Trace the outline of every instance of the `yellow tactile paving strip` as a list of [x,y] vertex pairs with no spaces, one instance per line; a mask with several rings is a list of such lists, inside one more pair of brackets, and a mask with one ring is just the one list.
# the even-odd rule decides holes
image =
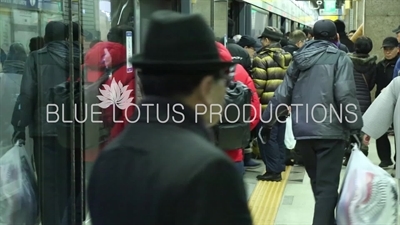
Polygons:
[[256,186],[250,198],[249,202],[249,206],[253,219],[253,225],[274,225],[275,219],[277,215],[286,184],[288,180],[291,169],[289,165],[282,174],[282,182],[273,182],[259,181]]

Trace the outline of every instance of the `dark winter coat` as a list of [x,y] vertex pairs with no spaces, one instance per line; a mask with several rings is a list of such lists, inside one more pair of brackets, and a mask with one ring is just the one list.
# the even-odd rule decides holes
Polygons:
[[128,125],[121,134],[112,141],[100,155],[94,166],[88,189],[88,204],[93,225],[125,225],[129,224],[144,225],[186,225],[190,224],[209,225],[251,225],[252,221],[247,204],[245,189],[242,178],[231,161],[224,152],[215,146],[212,137],[201,118],[197,118],[194,110],[170,99],[155,97],[145,97],[142,103],[157,105],[157,107],[150,107],[142,105],[134,112],[133,118],[140,118],[137,122]]
[[360,105],[361,112],[364,113],[367,109],[371,103],[371,97],[370,92],[374,87],[375,83],[376,71],[376,64],[377,56],[373,56],[362,54],[350,53],[349,56],[353,63],[354,67],[354,78],[356,86],[356,95]]
[[[345,52],[341,51],[333,44],[327,41],[315,40],[309,42],[293,55],[293,63],[291,63],[287,71],[283,82],[274,93],[274,96],[268,105],[262,116],[263,121],[266,121],[264,126],[271,127],[274,122],[275,114],[280,114],[284,112],[285,107],[277,107],[281,104],[292,105],[291,111],[293,123],[293,131],[294,135],[297,140],[317,139],[338,139],[347,140],[350,133],[361,130],[363,123],[359,104],[356,98],[356,90],[353,73],[353,64]],[[340,116],[335,116],[336,112]],[[335,111],[331,110],[332,107]]]

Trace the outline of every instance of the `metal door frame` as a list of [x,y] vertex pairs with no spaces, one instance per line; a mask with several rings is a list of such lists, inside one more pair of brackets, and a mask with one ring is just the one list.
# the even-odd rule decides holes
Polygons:
[[[83,137],[83,127],[82,125],[78,131],[74,125],[70,127],[70,154],[71,159],[70,192],[70,196],[67,197],[70,199],[70,208],[69,215],[67,215],[67,221],[73,224],[78,224],[82,223],[86,213],[84,209],[85,209],[85,192],[84,183],[85,183],[83,159],[83,145],[84,147],[83,139],[85,138],[80,138],[80,143],[77,145],[75,137],[76,137],[76,132],[80,132],[80,137]],[[69,70],[70,80],[73,81],[82,76],[83,72],[84,71],[80,70],[80,74],[75,74],[74,57],[74,43],[73,38],[69,38],[68,42],[69,46]],[[68,6],[67,18],[69,27],[69,37],[73,37],[73,5],[72,0],[65,0]],[[81,29],[79,29],[79,36],[82,36],[81,31],[83,27],[82,1],[78,1],[78,23]],[[70,82],[70,91],[69,95],[70,99],[70,105],[75,106],[75,87],[74,82]],[[84,104],[84,99],[83,92],[79,90],[79,95],[81,107],[80,107],[79,116],[81,120],[83,113],[84,107],[82,107]],[[77,179],[80,179],[80,197],[79,200],[76,196],[76,185]],[[79,162],[76,163],[76,147],[79,146],[79,151],[80,157],[78,158]],[[81,213],[81,218],[77,218],[77,214],[76,207],[79,204]],[[79,163],[80,167],[80,177],[76,177],[76,167]],[[70,111],[71,115],[75,115],[75,107],[70,107]],[[82,54],[80,54],[80,62],[83,62],[82,58]],[[79,42],[80,49],[82,49],[82,44],[83,43]],[[80,83],[79,89],[83,90],[82,89],[82,83]]]

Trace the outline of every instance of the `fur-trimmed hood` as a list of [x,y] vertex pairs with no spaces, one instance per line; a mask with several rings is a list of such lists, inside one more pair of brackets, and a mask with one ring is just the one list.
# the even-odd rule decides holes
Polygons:
[[374,55],[362,54],[353,53],[349,53],[348,55],[352,61],[354,66],[354,69],[358,72],[363,73],[367,73],[372,71],[370,70],[374,70],[376,66],[376,62],[378,58],[378,57]]

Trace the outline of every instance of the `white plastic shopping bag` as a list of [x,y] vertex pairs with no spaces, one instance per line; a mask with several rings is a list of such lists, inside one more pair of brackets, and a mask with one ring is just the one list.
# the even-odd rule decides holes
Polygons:
[[359,149],[357,144],[355,144],[350,157],[342,187],[337,208],[337,224],[344,225],[372,224],[377,225],[397,225],[398,215],[398,188],[396,182],[386,171],[372,163]]
[[292,119],[289,115],[286,120],[285,138],[284,141],[285,145],[287,149],[294,149],[296,145],[296,141],[294,136],[293,134],[292,123]]
[[33,225],[37,223],[38,211],[38,207],[36,195],[36,184],[35,177],[31,160],[26,151],[23,143],[19,141],[15,145],[4,154],[0,159],[0,224],[9,225],[14,224],[29,225]]

